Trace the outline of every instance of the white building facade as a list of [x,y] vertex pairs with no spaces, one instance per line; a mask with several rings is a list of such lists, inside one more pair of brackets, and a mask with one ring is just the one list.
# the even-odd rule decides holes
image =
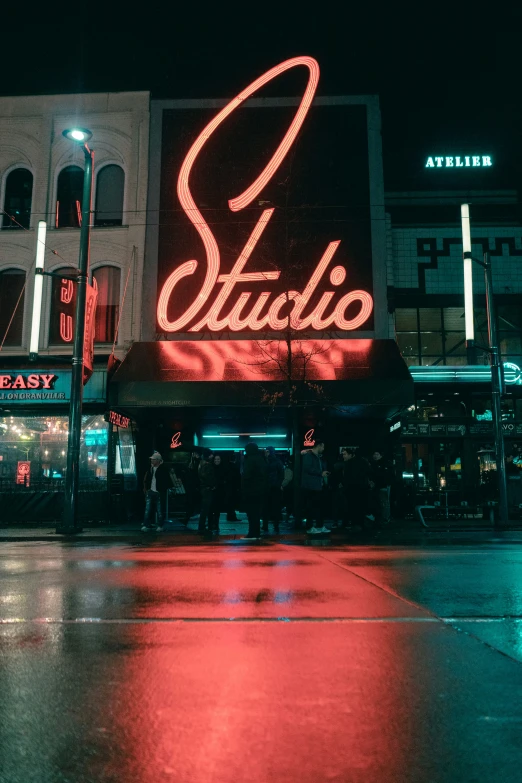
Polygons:
[[[122,355],[134,339],[139,320],[146,213],[149,120],[149,95],[145,92],[34,96],[0,98],[0,204],[2,208],[0,238],[0,341],[3,345],[0,357],[28,355],[37,224],[42,219],[48,224],[45,270],[51,272],[77,268],[84,157],[81,147],[62,137],[62,130],[76,126],[89,128],[93,134],[90,145],[95,151],[93,207],[91,242],[91,269],[99,288],[96,346],[97,356],[111,351],[119,322],[116,355]],[[53,314],[53,287],[60,285],[46,278],[39,355],[69,353],[72,347],[60,332]]]

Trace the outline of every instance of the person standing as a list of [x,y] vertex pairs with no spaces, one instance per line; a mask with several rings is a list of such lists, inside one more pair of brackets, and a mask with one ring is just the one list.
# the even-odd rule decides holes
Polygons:
[[344,520],[345,527],[349,527],[351,523],[364,527],[369,506],[370,468],[368,462],[359,456],[354,449],[344,448],[341,453],[342,457],[341,478],[342,489],[345,497],[344,506],[345,511]]
[[263,531],[268,532],[269,521],[272,521],[274,525],[274,532],[278,535],[281,514],[282,500],[282,485],[284,477],[284,469],[283,464],[275,452],[275,448],[270,446],[265,451],[265,457],[267,461],[268,485],[268,492],[266,496],[263,511]]
[[260,452],[257,443],[248,443],[245,449],[245,456],[242,480],[242,488],[243,502],[248,520],[248,538],[260,538],[260,526],[261,512],[268,488],[268,468],[265,456]]
[[306,511],[307,531],[311,535],[327,533],[331,531],[323,525],[323,509],[322,505],[323,489],[329,473],[325,468],[322,456],[325,446],[324,441],[317,440],[313,448],[305,452],[302,456],[302,474],[301,479],[302,501],[302,508]]
[[286,518],[287,522],[292,518],[293,514],[293,471],[290,465],[290,458],[287,457],[284,464],[284,474],[281,486],[283,501],[286,512]]
[[188,525],[191,517],[199,511],[200,502],[199,493],[199,479],[198,472],[201,456],[196,450],[191,455],[190,461],[185,473],[184,481],[186,492],[186,505],[185,524]]
[[379,516],[379,521],[383,524],[389,524],[391,515],[390,506],[391,472],[391,467],[380,451],[375,450],[372,456],[372,474],[371,478],[375,488],[377,496],[377,512]]
[[219,526],[221,511],[225,508],[226,478],[225,466],[220,455],[214,455],[214,462],[215,487],[211,515],[211,522],[210,527],[213,533],[219,534]]
[[144,475],[143,486],[145,497],[145,508],[144,521],[141,528],[142,532],[148,532],[154,530],[160,533],[163,529],[167,505],[167,492],[172,486],[172,482],[168,468],[163,461],[160,452],[154,451],[150,458],[150,466]]
[[212,520],[211,520],[216,484],[216,480],[213,461],[214,457],[213,453],[208,449],[204,449],[198,470],[201,499],[201,506],[198,529],[199,533],[211,532]]
[[226,503],[227,521],[231,522],[235,522],[239,521],[236,512],[238,505],[238,497],[240,492],[241,478],[239,468],[236,459],[236,454],[232,453],[229,461],[228,468],[226,472]]

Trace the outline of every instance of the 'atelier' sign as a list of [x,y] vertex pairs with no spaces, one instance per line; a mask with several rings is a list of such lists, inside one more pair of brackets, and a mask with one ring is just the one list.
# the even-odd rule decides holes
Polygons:
[[[257,178],[239,195],[227,202],[233,214],[247,208],[271,181],[294,144],[312,103],[319,79],[319,65],[314,58],[303,56],[288,60],[271,69],[248,86],[223,108],[207,125],[192,145],[181,166],[177,182],[177,194],[183,211],[200,236],[205,251],[206,273],[200,290],[182,314],[171,320],[168,314],[169,304],[176,298],[178,282],[196,273],[198,260],[190,260],[181,264],[169,275],[160,292],[157,310],[158,324],[162,332],[177,332],[187,329],[192,332],[229,330],[233,331],[266,329],[278,331],[290,328],[297,330],[321,330],[333,327],[339,330],[354,330],[360,328],[370,317],[373,307],[373,298],[366,290],[353,290],[341,296],[334,290],[324,291],[310,313],[303,315],[324,277],[328,276],[331,287],[335,290],[345,282],[347,272],[344,266],[331,264],[341,242],[334,238],[328,243],[307,283],[301,291],[291,290],[275,295],[270,290],[259,293],[254,304],[245,312],[252,296],[252,291],[243,291],[231,302],[236,284],[277,281],[281,274],[281,270],[243,272],[246,265],[273,216],[275,208],[264,210],[229,274],[220,274],[220,249],[212,228],[197,206],[190,185],[191,172],[204,146],[221,125],[243,102],[285,71],[300,66],[307,67],[309,74],[308,83],[298,109],[278,147]],[[217,292],[217,284],[223,284]]]
[[493,166],[492,157],[489,155],[469,155],[467,156],[438,156],[428,157],[425,166],[425,168],[485,168]]

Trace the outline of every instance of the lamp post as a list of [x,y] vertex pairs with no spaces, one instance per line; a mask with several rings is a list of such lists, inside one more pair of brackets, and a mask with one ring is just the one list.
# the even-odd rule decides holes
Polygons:
[[[506,525],[508,521],[508,505],[504,440],[502,426],[502,420],[501,401],[504,384],[497,330],[495,308],[493,294],[492,273],[489,252],[484,253],[483,261],[472,256],[469,214],[469,204],[461,204],[463,247],[466,337],[466,345],[468,352],[468,360],[475,355],[476,347],[487,352],[490,356],[492,393],[492,420],[494,433],[499,499],[499,508],[498,521],[500,525]],[[473,299],[472,280],[472,262],[478,263],[484,270],[488,331],[488,346],[476,346],[474,339]]]
[[82,204],[82,213],[77,283],[77,292],[72,367],[67,460],[65,483],[65,498],[62,523],[56,527],[56,532],[68,534],[82,532],[77,520],[82,409],[83,393],[84,342],[86,304],[90,249],[90,225],[91,221],[94,159],[94,153],[86,144],[92,137],[92,132],[81,127],[63,131],[64,137],[82,146],[85,159],[85,165]]

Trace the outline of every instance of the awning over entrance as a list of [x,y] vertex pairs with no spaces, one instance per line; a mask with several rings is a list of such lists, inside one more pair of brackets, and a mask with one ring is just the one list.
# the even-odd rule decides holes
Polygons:
[[267,397],[281,391],[283,405],[285,392],[291,384],[296,387],[295,399],[304,404],[364,405],[403,406],[413,402],[413,382],[395,342],[391,340],[332,339],[328,340],[296,340],[291,342],[290,356],[285,342],[280,340],[223,340],[169,341],[134,344],[112,379],[112,385],[117,384],[117,404],[123,406],[214,406],[267,405]]

